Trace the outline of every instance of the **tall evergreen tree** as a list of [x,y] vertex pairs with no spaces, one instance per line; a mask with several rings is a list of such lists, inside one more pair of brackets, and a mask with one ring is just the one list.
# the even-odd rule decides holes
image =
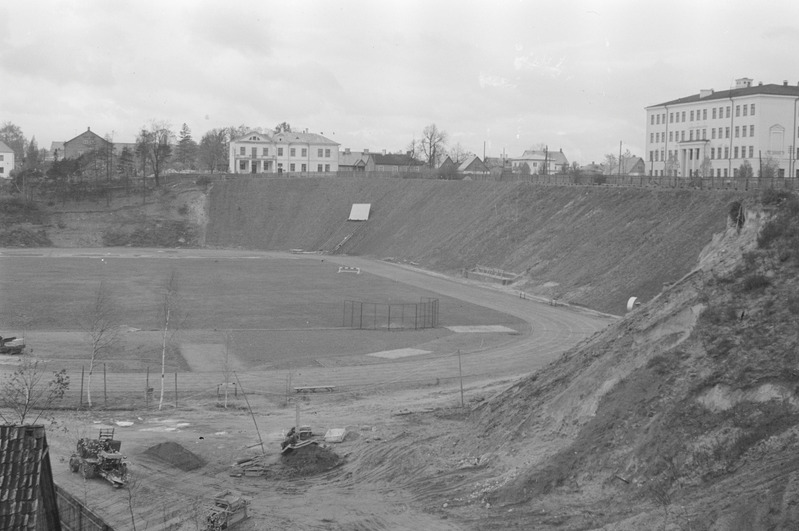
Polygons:
[[176,149],[176,160],[182,165],[182,169],[196,169],[197,165],[198,145],[193,139],[189,128],[186,123],[184,123],[179,133],[179,140]]

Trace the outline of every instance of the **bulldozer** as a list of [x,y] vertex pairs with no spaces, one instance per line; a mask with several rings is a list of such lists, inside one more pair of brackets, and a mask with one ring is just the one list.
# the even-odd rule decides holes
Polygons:
[[127,465],[124,461],[126,457],[120,453],[121,441],[114,440],[114,428],[100,428],[98,439],[82,438],[78,441],[76,451],[69,459],[69,466],[73,473],[80,472],[84,479],[92,479],[96,477],[101,477],[108,481],[115,488],[120,488],[125,486],[127,482]]
[[26,345],[25,344],[24,338],[10,337],[4,337],[0,336],[0,354],[9,355],[16,355],[23,354]]
[[281,444],[281,454],[287,454],[299,448],[311,445],[318,445],[319,441],[315,438],[310,426],[305,425],[298,428],[300,429],[291,428]]

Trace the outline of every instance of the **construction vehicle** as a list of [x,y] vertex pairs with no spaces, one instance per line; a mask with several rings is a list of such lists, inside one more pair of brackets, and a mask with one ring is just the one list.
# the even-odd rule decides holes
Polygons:
[[311,445],[318,445],[319,443],[314,436],[310,427],[306,425],[304,426],[300,426],[297,431],[293,426],[289,431],[281,444],[281,454],[287,454],[299,448]]
[[25,343],[24,338],[10,337],[4,337],[0,336],[0,354],[9,355],[15,355],[22,354],[25,348]]
[[247,509],[247,502],[240,497],[228,490],[217,493],[214,499],[214,505],[210,508],[206,517],[206,524],[203,531],[219,531],[232,528],[237,523],[248,518]]
[[78,441],[76,451],[69,459],[69,466],[73,473],[80,472],[84,479],[92,479],[99,476],[107,480],[113,487],[118,488],[125,486],[127,482],[127,464],[123,461],[127,458],[120,452],[122,442],[114,439],[114,428],[101,428],[97,439],[82,438]]

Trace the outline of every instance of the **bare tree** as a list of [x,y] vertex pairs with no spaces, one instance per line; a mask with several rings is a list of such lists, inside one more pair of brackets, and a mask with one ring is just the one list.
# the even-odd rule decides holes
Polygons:
[[99,361],[116,347],[120,340],[120,319],[119,310],[105,282],[101,281],[93,299],[85,314],[83,321],[83,328],[90,342],[90,354],[87,387],[87,404],[92,408],[91,389],[91,382],[94,368]]
[[449,151],[449,155],[455,164],[459,164],[463,162],[469,157],[473,155],[470,151],[466,150],[458,141]]
[[406,152],[409,154],[411,158],[416,159],[421,155],[421,142],[416,140],[415,136],[410,143],[406,147]]
[[[45,365],[38,360],[24,358],[13,373],[7,375],[6,380],[0,389],[0,418],[7,424],[24,424],[33,410],[37,409],[38,413],[30,424],[36,424],[41,417],[57,400],[61,400],[69,386],[69,377],[63,369],[58,372],[54,372],[51,380],[45,380],[47,374]],[[5,415],[2,410],[8,410]]]
[[439,130],[435,124],[430,124],[424,128],[420,145],[428,166],[431,168],[436,168],[441,158],[446,155],[446,145],[448,138],[447,132]]
[[160,396],[158,409],[162,410],[165,386],[165,372],[167,347],[172,338],[179,328],[181,309],[181,304],[178,280],[178,273],[174,270],[172,270],[164,285],[161,304],[162,330],[162,352],[161,385]]
[[605,170],[605,174],[609,175],[613,174],[618,165],[618,159],[616,155],[612,154],[606,154],[604,162]]
[[155,121],[150,124],[149,129],[143,127],[137,140],[137,149],[150,162],[154,177],[156,187],[160,186],[160,176],[166,165],[172,153],[172,143],[174,136],[167,122],[159,121]]

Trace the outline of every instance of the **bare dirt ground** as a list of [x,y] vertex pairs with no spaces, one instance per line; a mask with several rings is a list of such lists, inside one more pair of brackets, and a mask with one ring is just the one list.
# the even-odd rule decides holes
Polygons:
[[[469,410],[612,321],[609,317],[519,298],[515,292],[396,265],[341,256],[337,260],[466,301],[500,309],[527,320],[532,331],[496,348],[472,353],[464,361],[464,372],[478,365],[492,365],[495,371],[481,379],[468,378],[462,392],[457,379],[430,386],[409,385],[370,386],[347,392],[292,394],[288,403],[271,395],[229,396],[227,409],[216,400],[183,400],[179,410],[169,407],[162,411],[110,411],[60,415],[60,429],[48,432],[56,482],[84,500],[116,529],[200,529],[200,517],[216,492],[227,490],[238,492],[249,502],[251,518],[239,529],[466,529],[474,527],[451,520],[443,510],[448,489],[464,484],[479,467],[481,457],[460,452],[457,440],[430,437],[462,429]],[[114,427],[130,463],[131,483],[127,490],[114,490],[102,480],[84,480],[65,466],[78,437],[95,436],[99,427]],[[319,436],[336,427],[348,430],[344,441],[327,445],[340,459],[329,471],[330,460],[314,461],[299,473],[280,458],[280,443],[286,430],[294,425],[298,411],[301,424],[308,424]],[[344,368],[352,377],[367,380],[392,368],[413,371],[414,360],[402,359],[394,362]],[[183,456],[167,452],[167,461],[154,456],[154,446],[175,443],[206,464],[192,471],[182,470]],[[241,475],[236,462],[257,456],[264,466],[263,473]],[[304,376],[314,382],[313,373],[331,373],[329,368],[306,368]],[[417,483],[420,477],[443,476],[442,484]],[[441,367],[429,361],[418,368],[432,375]],[[196,363],[208,363],[209,352],[202,351]],[[258,373],[247,373],[248,382],[258,378]]]

